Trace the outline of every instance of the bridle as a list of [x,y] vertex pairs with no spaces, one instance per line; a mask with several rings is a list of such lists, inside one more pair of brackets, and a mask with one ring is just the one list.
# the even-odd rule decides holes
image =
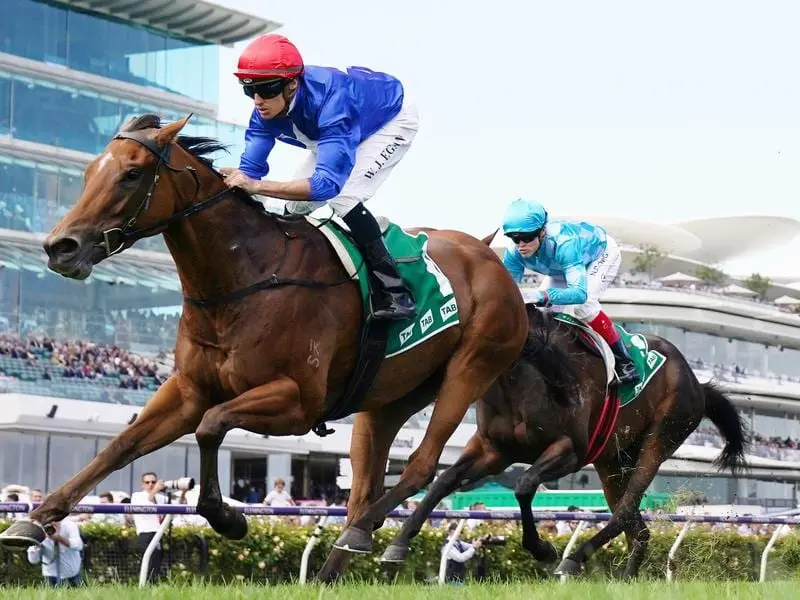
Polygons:
[[[137,131],[117,133],[112,139],[127,139],[137,142],[158,158],[153,179],[145,195],[136,208],[132,217],[127,220],[122,227],[115,227],[103,231],[94,246],[104,248],[107,258],[119,253],[127,243],[164,232],[173,223],[180,221],[215,205],[228,196],[235,196],[231,193],[233,189],[228,187],[201,202],[193,203],[200,190],[200,180],[195,169],[191,165],[181,169],[172,166],[169,161],[172,144],[168,143],[164,149],[160,150],[153,139],[148,137],[142,129]],[[186,208],[147,227],[135,229],[137,219],[147,210],[160,178],[160,169],[162,164],[175,173],[189,172],[195,181],[195,191],[192,201]],[[353,276],[348,276],[331,283],[315,280],[299,279],[282,277],[277,274],[280,270],[289,252],[289,240],[295,237],[280,227],[280,218],[275,218],[286,239],[283,252],[275,272],[264,280],[235,291],[204,299],[184,296],[185,302],[200,308],[204,308],[242,299],[256,292],[287,286],[294,286],[323,289],[334,287],[353,282],[358,275],[367,276],[362,271],[365,265],[364,261],[357,267]],[[322,437],[334,432],[328,428],[324,418],[313,425],[312,429],[316,434]],[[330,414],[335,413],[340,407],[341,398]],[[117,244],[112,246],[112,236],[118,236]]]
[[[120,252],[126,244],[161,233],[167,229],[172,223],[179,221],[213,206],[222,200],[232,189],[227,188],[203,201],[198,203],[194,202],[200,189],[200,180],[194,167],[188,166],[181,168],[173,167],[169,162],[172,144],[167,144],[164,149],[160,150],[153,139],[147,136],[144,130],[129,132],[119,132],[111,139],[130,139],[140,144],[158,158],[153,179],[147,192],[137,206],[131,218],[126,221],[122,227],[114,227],[101,232],[101,239],[94,246],[104,248],[107,258]],[[174,172],[178,173],[187,172],[192,175],[195,185],[195,191],[192,201],[188,207],[165,218],[148,227],[135,229],[136,221],[149,207],[152,196],[160,179],[160,171],[162,165]],[[117,243],[112,244],[112,240],[115,236]]]
[[[171,224],[180,221],[214,206],[228,196],[232,196],[233,189],[228,187],[200,202],[194,202],[200,190],[200,180],[194,167],[175,168],[169,162],[172,144],[167,144],[164,149],[160,150],[153,139],[147,136],[144,130],[128,132],[119,132],[111,139],[127,139],[137,142],[158,158],[155,174],[147,192],[136,208],[131,218],[126,221],[122,227],[114,227],[101,232],[101,239],[95,243],[95,247],[103,248],[108,258],[122,251],[126,244],[164,232]],[[135,229],[137,219],[148,209],[160,177],[160,169],[162,165],[175,173],[189,172],[195,181],[195,191],[192,201],[186,208],[147,227]],[[193,298],[184,295],[185,301],[197,307],[207,307],[241,299],[255,292],[288,285],[317,288],[329,288],[353,282],[357,275],[346,277],[333,283],[311,280],[280,277],[276,272],[266,279],[241,289],[207,299]],[[282,265],[288,252],[288,244],[286,244],[277,271]],[[294,237],[283,231],[287,239]],[[112,246],[112,236],[118,238],[115,242]],[[362,263],[356,271],[361,271]]]

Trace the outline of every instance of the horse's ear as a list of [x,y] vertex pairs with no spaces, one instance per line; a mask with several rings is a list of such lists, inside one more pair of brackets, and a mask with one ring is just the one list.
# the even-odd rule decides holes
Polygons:
[[497,234],[499,230],[499,228],[498,228],[491,234],[481,239],[481,242],[486,245],[491,247],[491,242],[493,241]]
[[193,113],[189,113],[185,118],[171,123],[159,129],[155,137],[156,141],[159,146],[165,146],[173,142],[180,132],[185,126],[193,115]]
[[133,116],[127,120],[120,128],[119,131],[122,132],[130,131],[130,129],[134,123],[135,122],[139,119],[135,116]]

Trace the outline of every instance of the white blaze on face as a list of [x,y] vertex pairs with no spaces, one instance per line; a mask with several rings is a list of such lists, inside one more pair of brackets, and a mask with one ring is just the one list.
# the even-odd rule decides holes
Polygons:
[[107,166],[113,162],[114,158],[113,154],[107,150],[100,158],[98,162],[98,173],[102,172]]

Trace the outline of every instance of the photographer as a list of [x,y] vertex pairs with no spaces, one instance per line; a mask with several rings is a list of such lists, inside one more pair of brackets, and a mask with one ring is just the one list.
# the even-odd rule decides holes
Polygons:
[[[445,582],[452,583],[464,583],[466,572],[466,562],[471,559],[482,545],[482,540],[478,539],[469,544],[461,540],[459,535],[447,555],[447,562],[445,574]],[[448,538],[451,537],[457,528],[457,522],[451,522],[448,528]],[[441,551],[443,555],[447,549],[448,541],[442,547]]]
[[48,585],[54,586],[78,587],[81,583],[82,552],[84,545],[77,523],[69,518],[59,522],[55,522],[46,526],[48,537],[42,542],[41,546],[30,546],[27,550],[27,557],[30,564],[42,563],[42,574]]
[[[166,487],[164,481],[158,479],[154,472],[146,472],[142,474],[142,491],[134,492],[131,496],[131,504],[135,505],[158,504],[167,504],[170,500],[162,492]],[[139,551],[143,554],[158,530],[164,517],[157,514],[136,514],[133,518],[137,536]],[[147,576],[148,583],[154,581],[160,573],[163,556],[163,552],[160,540],[151,556]],[[182,490],[179,499],[179,504],[186,504],[186,490]]]

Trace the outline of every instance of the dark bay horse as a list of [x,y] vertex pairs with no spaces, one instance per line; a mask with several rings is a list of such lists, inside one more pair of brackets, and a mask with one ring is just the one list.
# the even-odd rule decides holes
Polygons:
[[[442,473],[383,555],[383,562],[402,562],[409,550],[410,540],[419,532],[428,515],[443,498],[467,484],[498,473],[515,463],[532,465],[517,481],[515,492],[521,511],[523,532],[522,545],[538,560],[549,563],[559,558],[552,544],[539,538],[530,506],[539,483],[564,477],[586,465],[590,437],[601,413],[606,391],[605,367],[601,358],[587,349],[577,336],[575,328],[556,321],[548,313],[529,307],[531,330],[525,358],[501,376],[477,405],[477,430],[457,462]],[[719,468],[729,468],[735,474],[744,468],[745,436],[739,414],[726,396],[710,384],[700,384],[682,354],[671,342],[657,336],[646,336],[649,347],[662,353],[668,359],[635,400],[621,409],[613,434],[593,465],[601,479],[605,495],[613,515],[604,528],[561,562],[555,573],[571,575],[580,574],[584,562],[598,549],[624,531],[630,553],[624,576],[636,576],[651,536],[639,510],[641,499],[663,462],[672,455],[705,416],[713,422],[727,442],[716,463]],[[568,407],[566,398],[577,400]]]
[[[97,263],[131,246],[137,239],[163,233],[180,278],[185,301],[176,339],[176,371],[151,397],[136,420],[126,428],[82,470],[54,492],[25,520],[0,536],[4,545],[26,543],[14,534],[43,537],[42,526],[66,517],[78,501],[108,474],[186,434],[194,433],[201,451],[199,512],[219,534],[239,540],[247,533],[245,517],[222,502],[218,479],[217,452],[227,432],[235,427],[272,436],[305,434],[326,415],[344,390],[357,358],[363,316],[361,295],[322,233],[304,218],[274,216],[241,190],[229,189],[206,156],[223,147],[213,140],[179,135],[190,117],[163,126],[157,116],[147,115],[130,120],[87,167],[82,195],[44,241],[50,269],[70,279],[85,280]],[[343,563],[348,552],[370,551],[372,532],[392,509],[432,481],[442,449],[472,403],[519,357],[527,335],[527,317],[519,290],[494,252],[479,240],[462,232],[429,230],[428,252],[452,284],[460,313],[459,324],[384,362],[358,410],[351,440],[353,485],[348,506],[348,525],[336,544]],[[390,445],[406,419],[437,399],[426,434],[395,487],[384,494],[383,481]]]

